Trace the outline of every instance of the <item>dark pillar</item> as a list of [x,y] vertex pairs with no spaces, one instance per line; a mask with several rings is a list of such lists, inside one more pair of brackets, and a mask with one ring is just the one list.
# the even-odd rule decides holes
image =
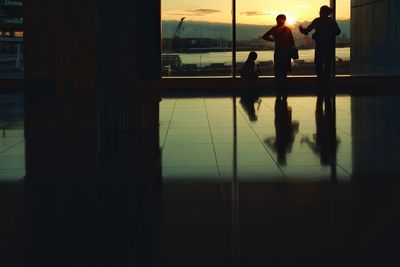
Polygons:
[[146,259],[145,254],[148,237],[144,232],[154,232],[154,228],[145,228],[153,210],[155,185],[159,180],[158,107],[159,96],[158,83],[160,76],[160,2],[126,0],[115,3],[103,0],[82,1],[78,0],[26,0],[24,8],[25,21],[26,124],[28,189],[31,214],[31,263],[40,266],[54,266],[61,262],[69,266],[123,266]]

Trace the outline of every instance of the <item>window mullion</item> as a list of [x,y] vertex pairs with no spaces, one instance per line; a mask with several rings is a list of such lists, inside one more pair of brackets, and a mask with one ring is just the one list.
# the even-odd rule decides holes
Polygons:
[[232,0],[232,77],[235,78],[236,78],[236,0]]

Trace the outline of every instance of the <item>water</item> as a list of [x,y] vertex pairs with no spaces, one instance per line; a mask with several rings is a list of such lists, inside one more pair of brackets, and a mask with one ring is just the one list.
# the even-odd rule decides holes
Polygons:
[[[232,65],[232,52],[210,52],[206,53],[177,53],[181,56],[182,64],[195,64],[199,67],[203,67],[215,63],[223,63],[226,65]],[[308,62],[313,62],[314,58],[314,49],[306,49],[304,50],[299,50],[299,59]],[[274,51],[256,51],[258,55],[257,62],[265,62],[273,60]],[[338,57],[345,61],[350,61],[350,50],[349,46],[344,48],[337,48],[336,53]],[[237,62],[241,63],[245,62],[248,56],[249,52],[247,51],[240,51],[236,53]]]

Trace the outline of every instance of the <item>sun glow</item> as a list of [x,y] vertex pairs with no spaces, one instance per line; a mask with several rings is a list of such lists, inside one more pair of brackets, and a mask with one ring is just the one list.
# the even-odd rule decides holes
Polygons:
[[287,17],[286,23],[290,26],[293,26],[296,22],[296,18],[292,17]]

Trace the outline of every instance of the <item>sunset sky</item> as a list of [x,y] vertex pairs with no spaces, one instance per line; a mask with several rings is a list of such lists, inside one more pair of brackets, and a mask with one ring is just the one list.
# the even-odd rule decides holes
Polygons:
[[[318,16],[320,6],[325,5],[329,5],[329,0],[309,0],[307,1],[297,0],[275,1],[261,0],[237,0],[237,23],[250,24],[274,24],[276,15],[282,13],[287,15],[289,21],[309,21]],[[231,23],[231,0],[198,0],[194,1],[182,0],[162,0],[162,16],[163,20],[178,20],[182,17],[186,17],[186,20],[197,21],[220,22]],[[346,19],[350,18],[350,0],[337,0],[337,19]]]

